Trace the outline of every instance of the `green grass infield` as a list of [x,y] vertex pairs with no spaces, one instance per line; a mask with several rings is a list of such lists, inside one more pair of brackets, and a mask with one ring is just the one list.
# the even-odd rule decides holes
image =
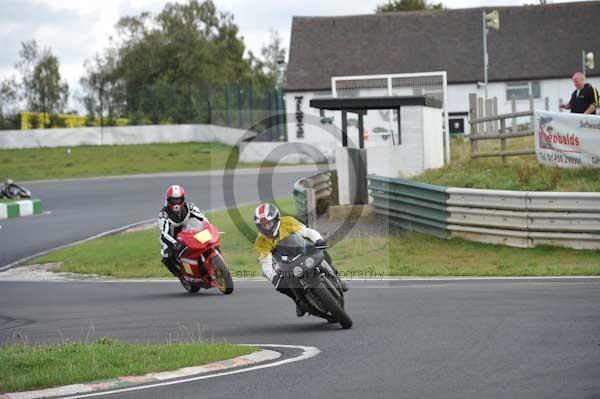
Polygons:
[[143,375],[148,373],[174,370],[185,367],[196,366],[249,354],[260,349],[247,346],[241,346],[225,343],[204,343],[200,342],[157,344],[129,344],[108,338],[103,338],[93,343],[67,343],[50,345],[6,344],[0,346],[0,392],[19,392],[108,379],[125,376]]
[[[157,173],[189,171],[223,170],[230,156],[237,162],[238,158],[238,148],[218,143],[193,143],[92,146],[6,150],[0,150],[0,181],[11,179],[19,182],[34,180],[94,177],[116,175]],[[241,164],[237,167],[246,167],[257,166],[256,164]]]

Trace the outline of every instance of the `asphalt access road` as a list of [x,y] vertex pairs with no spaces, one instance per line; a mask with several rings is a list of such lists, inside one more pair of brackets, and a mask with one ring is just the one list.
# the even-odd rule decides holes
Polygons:
[[[4,220],[0,220],[0,268],[28,256],[130,224],[157,217],[159,211],[163,204],[165,189],[172,184],[182,184],[186,190],[189,198],[203,210],[220,209],[226,206],[223,172],[191,174],[162,176],[114,177],[110,178],[28,183],[24,184],[36,197],[41,199],[44,208],[49,214]],[[314,173],[316,166],[287,169],[278,168],[275,174],[265,171],[259,175],[258,170],[237,170],[233,182],[234,204],[241,204],[292,195],[292,184],[300,178]]]
[[61,283],[39,282],[0,282],[0,342],[12,341],[17,334],[31,342],[55,342],[67,339],[91,339],[107,336],[133,342],[164,342],[170,337],[201,336],[205,338],[242,343],[290,344],[316,346],[322,351],[317,357],[283,366],[205,380],[105,396],[110,399],[173,398],[361,398],[511,398],[595,399],[600,397],[600,280],[529,280],[352,282],[346,307],[356,323],[350,331],[312,317],[296,318],[292,301],[272,290],[267,282],[237,281],[236,291],[229,297],[214,291],[203,291],[198,295],[188,295],[176,282],[120,283],[75,282]]

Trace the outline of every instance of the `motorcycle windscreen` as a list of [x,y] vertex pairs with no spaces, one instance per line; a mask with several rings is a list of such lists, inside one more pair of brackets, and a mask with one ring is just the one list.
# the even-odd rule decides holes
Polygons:
[[182,229],[183,230],[203,230],[204,228],[204,222],[192,217],[190,217],[186,222]]
[[300,255],[310,255],[316,252],[314,245],[307,241],[305,238],[298,234],[291,234],[279,242],[273,253],[274,258],[278,261],[282,261],[288,262]]

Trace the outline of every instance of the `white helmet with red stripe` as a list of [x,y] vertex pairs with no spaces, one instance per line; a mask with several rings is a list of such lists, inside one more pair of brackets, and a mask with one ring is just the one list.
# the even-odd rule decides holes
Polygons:
[[183,187],[178,185],[171,185],[166,191],[165,195],[166,199],[166,206],[174,215],[179,216],[183,214],[185,202],[185,191]]
[[279,209],[274,205],[270,203],[262,203],[256,208],[254,216],[254,222],[261,233],[266,236],[270,238],[277,237],[279,230],[281,222]]

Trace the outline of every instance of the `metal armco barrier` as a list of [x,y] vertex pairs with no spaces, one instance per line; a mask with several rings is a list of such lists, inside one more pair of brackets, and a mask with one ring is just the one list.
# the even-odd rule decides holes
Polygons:
[[448,196],[443,187],[414,182],[409,180],[394,179],[368,175],[370,195],[373,199],[372,205],[375,212],[389,217],[390,224],[409,230],[417,231],[443,238],[448,238],[447,220],[449,216],[446,203]]
[[296,217],[308,226],[314,228],[318,216],[326,211],[329,205],[338,203],[337,192],[337,173],[334,169],[330,171],[324,172],[305,178],[303,178],[294,183],[293,188],[293,194],[297,211]]
[[534,247],[538,245],[551,245],[582,249],[600,249],[600,193],[520,192],[516,191],[451,188],[420,183],[403,179],[393,179],[379,176],[369,175],[369,188],[375,212],[390,217],[390,223],[405,229],[417,231],[444,238],[460,237],[474,241],[501,244],[518,247]]

